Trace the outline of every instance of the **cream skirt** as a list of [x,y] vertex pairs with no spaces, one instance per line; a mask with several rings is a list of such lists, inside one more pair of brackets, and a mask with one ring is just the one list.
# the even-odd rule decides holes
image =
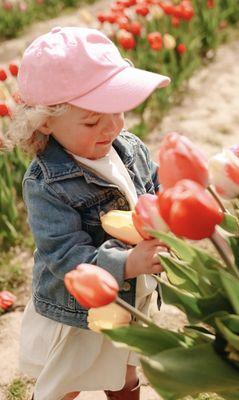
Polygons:
[[[75,391],[120,390],[124,385],[127,365],[139,366],[139,360],[136,354],[126,349],[117,347],[102,334],[87,330],[62,324],[49,319],[36,312],[31,298],[24,312],[22,324],[20,343],[20,367],[21,371],[31,377],[37,379],[34,394],[34,400],[60,400],[65,394]],[[152,294],[155,288],[155,282],[142,276],[137,278],[136,299],[136,306],[147,315],[150,309]]]

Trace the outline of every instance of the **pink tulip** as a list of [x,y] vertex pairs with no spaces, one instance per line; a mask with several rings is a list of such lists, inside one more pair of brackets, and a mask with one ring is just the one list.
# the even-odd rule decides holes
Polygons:
[[136,205],[135,210],[132,215],[133,222],[135,227],[141,236],[145,239],[151,239],[153,236],[148,233],[145,229],[161,231],[165,232],[169,230],[166,224],[160,214],[159,205],[157,196],[148,193],[140,196]]
[[207,166],[204,157],[201,153],[188,138],[177,133],[173,132],[168,134],[162,141],[159,151],[159,166],[158,175],[159,181],[163,186],[164,189],[172,187],[179,181],[183,179],[189,179],[197,182],[207,188],[209,180]]
[[65,285],[68,290],[83,307],[88,308],[95,308],[103,306],[114,301],[118,295],[119,287],[117,282],[113,276],[108,272],[102,268],[94,265],[88,264],[80,264],[73,270],[67,273],[64,280]]

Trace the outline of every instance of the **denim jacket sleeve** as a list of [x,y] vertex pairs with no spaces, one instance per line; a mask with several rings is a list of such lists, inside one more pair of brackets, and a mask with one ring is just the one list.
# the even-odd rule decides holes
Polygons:
[[151,172],[152,181],[154,185],[155,192],[158,192],[159,190],[160,184],[159,184],[157,175],[158,169],[158,165],[156,162],[152,161],[149,150],[148,149],[142,141],[140,141],[141,143],[141,147],[145,155],[145,157],[149,167],[149,169]]
[[110,239],[104,242],[101,246],[97,248],[93,246],[91,236],[82,229],[82,223],[80,213],[61,199],[54,189],[43,180],[29,178],[24,181],[23,191],[24,197],[28,212],[28,222],[34,237],[37,248],[40,255],[51,272],[59,279],[63,280],[66,273],[74,268],[81,263],[89,263],[97,265],[109,271],[115,278],[121,287],[124,282],[124,268],[127,257],[128,250],[130,247],[119,241],[114,239]]

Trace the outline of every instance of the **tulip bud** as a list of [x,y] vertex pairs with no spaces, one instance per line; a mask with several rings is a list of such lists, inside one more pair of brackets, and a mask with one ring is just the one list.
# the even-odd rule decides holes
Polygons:
[[195,240],[199,240],[211,237],[215,230],[215,226],[223,221],[223,214],[214,198],[198,183],[186,179],[178,182],[174,187],[167,189],[159,194],[159,201],[160,211],[162,216],[172,232],[176,235]]
[[128,326],[131,320],[131,314],[127,311],[118,305],[114,303],[110,303],[105,306],[97,308],[92,308],[89,310],[87,320],[89,329],[99,333],[102,329],[112,329],[121,327]]
[[140,196],[139,198],[132,216],[134,225],[140,234],[144,239],[151,239],[153,236],[148,233],[145,229],[154,230],[163,232],[167,232],[169,229],[160,214],[159,204],[158,201],[158,196],[154,195],[148,193]]
[[65,275],[64,282],[67,289],[76,299],[83,307],[87,308],[96,307],[100,307],[112,302],[116,299],[119,289],[118,283],[112,275],[104,269],[94,265],[88,264],[81,264],[76,267],[76,269],[69,272]]
[[101,218],[102,228],[110,235],[113,237],[126,243],[134,245],[138,243],[143,240],[143,239],[135,228],[132,218],[132,211],[112,210],[105,214]]
[[211,182],[214,186],[219,195],[227,199],[232,199],[239,196],[239,159],[237,149],[235,146],[230,149],[225,149],[220,153],[210,158],[208,163]]

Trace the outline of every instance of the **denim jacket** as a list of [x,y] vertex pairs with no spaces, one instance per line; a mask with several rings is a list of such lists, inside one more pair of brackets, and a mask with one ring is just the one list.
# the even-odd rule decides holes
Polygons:
[[[33,284],[33,300],[36,311],[46,317],[68,325],[87,328],[87,310],[77,303],[64,286],[64,275],[81,263],[89,263],[97,265],[109,271],[116,279],[120,287],[119,296],[132,305],[135,303],[135,295],[136,279],[124,280],[124,268],[127,256],[127,250],[132,247],[110,236],[101,228],[100,215],[114,209],[129,210],[129,205],[127,199],[117,186],[106,181],[96,175],[85,167],[81,166],[51,137],[45,150],[32,161],[27,170],[23,180],[23,195],[28,213],[28,223],[35,239],[36,249],[34,253]],[[114,140],[113,145],[126,167],[135,186],[138,196],[147,192],[152,194],[158,190],[157,175],[157,165],[150,160],[148,151],[144,144],[135,136],[122,129],[120,135]]]

